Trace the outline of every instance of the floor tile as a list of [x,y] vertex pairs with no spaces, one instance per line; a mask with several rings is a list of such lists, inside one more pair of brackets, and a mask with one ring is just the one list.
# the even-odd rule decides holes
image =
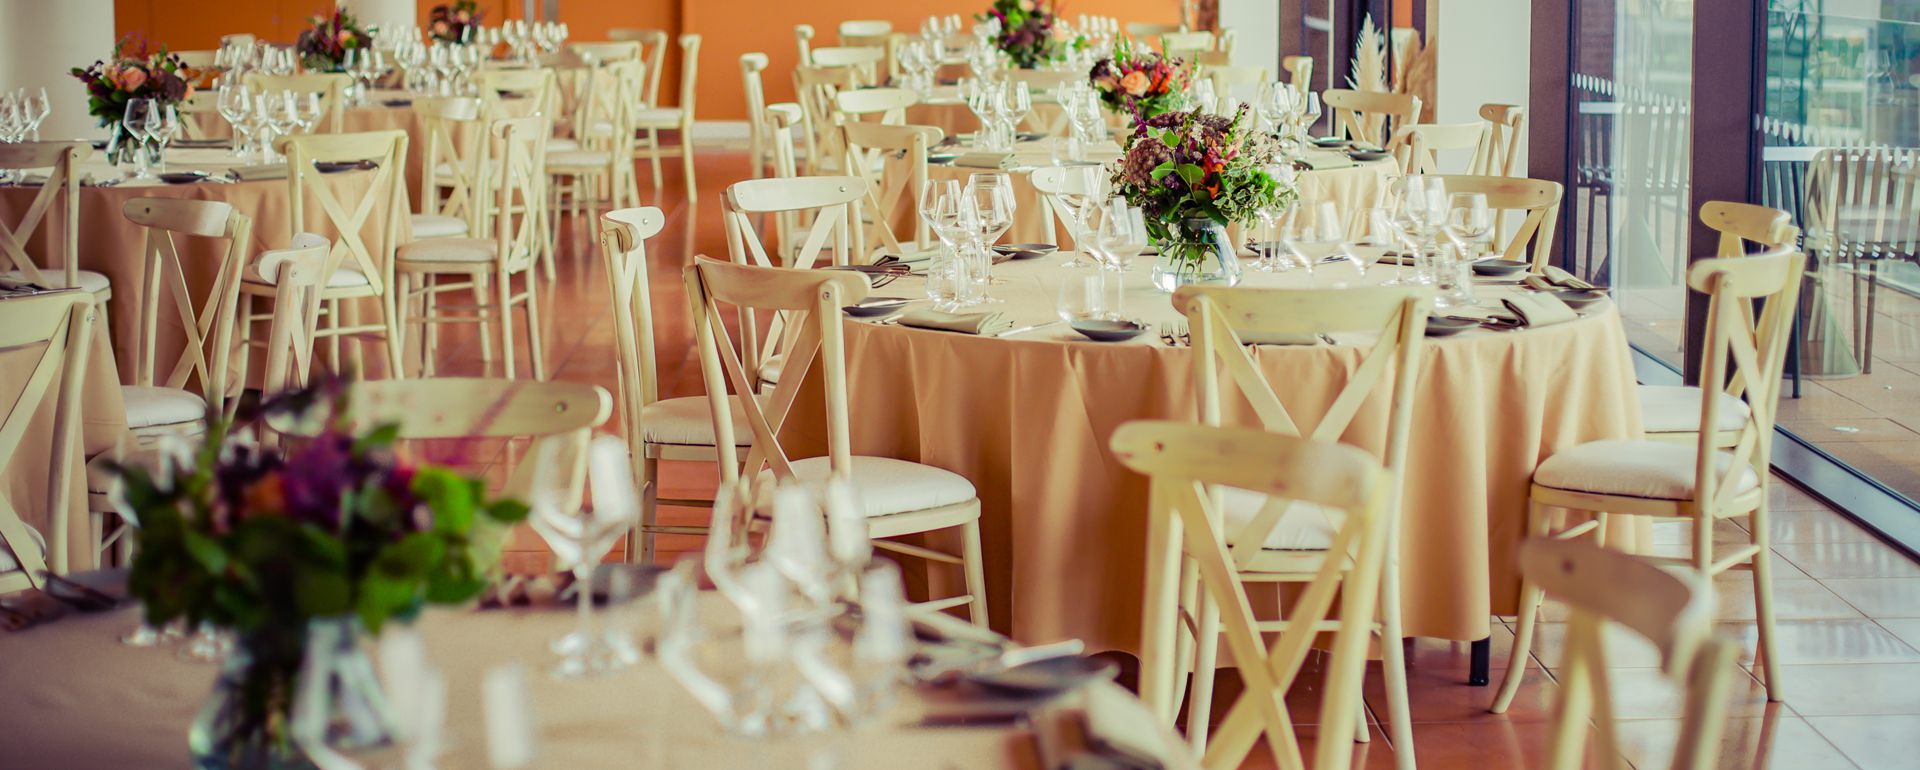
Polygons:
[[[1621,720],[1638,719],[1678,719],[1683,715],[1685,706],[1685,690],[1669,678],[1663,670],[1656,668],[1614,668],[1608,670],[1616,718]],[[1726,711],[1728,718],[1762,717],[1767,713],[1768,705],[1765,687],[1742,671],[1733,677],[1726,696]]]
[[[1721,743],[1718,767],[1724,770],[1854,770],[1855,765],[1804,720],[1790,714],[1786,708],[1777,704],[1764,716],[1728,720]],[[1671,767],[1672,754],[1681,729],[1681,720],[1646,719],[1620,722],[1618,730],[1625,755],[1637,770],[1665,770]]]
[[1910,770],[1920,764],[1920,717],[1906,716],[1853,716],[1849,717],[1816,717],[1807,720],[1812,727],[1834,744],[1862,770]]
[[1800,716],[1920,715],[1920,664],[1900,664],[1816,665],[1787,665],[1782,667],[1782,681],[1786,703]]
[[1773,550],[1809,576],[1822,580],[1832,578],[1920,577],[1920,566],[1903,554],[1880,542],[1862,542],[1858,543],[1825,543],[1783,544],[1775,546]]
[[[1806,620],[1782,620],[1775,623],[1782,662],[1787,665],[1877,663],[1920,663],[1920,653],[1871,619],[1852,619]],[[1757,645],[1758,624],[1751,622],[1725,622],[1716,624],[1716,633],[1738,640],[1743,645],[1742,664],[1752,663]]]
[[1773,545],[1813,543],[1876,542],[1877,537],[1841,514],[1822,508],[1818,509],[1804,509],[1768,510],[1769,533]]
[[1822,581],[1829,589],[1870,617],[1881,618],[1920,618],[1920,578],[1867,578],[1863,579],[1835,579]]
[[1876,621],[1884,628],[1911,646],[1920,649],[1920,619],[1880,619]]

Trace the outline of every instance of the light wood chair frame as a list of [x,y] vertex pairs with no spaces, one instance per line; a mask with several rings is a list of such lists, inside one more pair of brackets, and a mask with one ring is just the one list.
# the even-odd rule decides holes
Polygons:
[[[699,50],[703,36],[689,33],[681,35],[678,40],[681,51],[681,66],[678,105],[660,119],[650,118],[646,112],[637,113],[635,127],[645,131],[645,137],[634,142],[634,158],[649,160],[655,192],[659,195],[663,185],[661,162],[663,158],[677,157],[681,159],[687,198],[697,199],[696,165],[693,132],[697,94]],[[663,146],[658,135],[661,130],[677,131],[679,142],[673,146]]]
[[[42,571],[64,574],[72,567],[68,556],[74,475],[79,472],[83,417],[82,395],[92,343],[96,301],[89,293],[72,289],[0,300],[0,350],[12,350],[44,344],[21,389],[0,420],[0,469],[4,469],[9,459],[43,451],[50,452],[49,475],[45,489],[49,528],[44,552],[9,500],[0,495],[0,547],[12,551],[18,570],[0,574],[0,594],[42,586]],[[22,447],[21,442],[51,393],[54,409],[51,447]]]
[[[639,196],[632,159],[635,148],[635,116],[638,106],[627,96],[643,78],[638,60],[622,60],[597,68],[590,73],[584,95],[580,98],[572,121],[582,151],[600,153],[597,161],[567,162],[571,159],[557,151],[546,163],[549,219],[557,218],[562,211],[570,211],[576,216],[592,215],[603,204],[610,209],[624,208],[639,200]],[[609,127],[604,135],[592,129],[598,123]],[[548,232],[557,232],[557,223],[549,223]]]
[[1487,125],[1486,140],[1483,151],[1477,155],[1481,163],[1469,173],[1491,176],[1514,176],[1517,161],[1526,141],[1525,108],[1515,105],[1491,103],[1482,106],[1478,113]]
[[1322,97],[1325,108],[1333,113],[1333,127],[1336,133],[1356,141],[1383,147],[1386,139],[1401,126],[1417,121],[1421,111],[1421,101],[1416,95],[1385,92],[1376,92],[1331,88],[1323,92]]
[[[1505,259],[1528,262],[1532,273],[1542,273],[1548,268],[1564,187],[1557,182],[1519,177],[1432,174],[1428,178],[1441,180],[1448,193],[1481,193],[1487,197],[1489,208],[1496,214],[1491,237],[1492,243]],[[1521,220],[1510,233],[1505,228],[1506,212],[1522,213]]]
[[[239,404],[241,377],[233,376],[233,341],[239,322],[241,285],[252,242],[252,219],[225,202],[171,198],[133,198],[123,204],[123,217],[143,230],[142,264],[143,271],[132,385],[185,390],[196,379],[209,413],[231,416]],[[224,253],[212,269],[213,282],[200,297],[195,297],[188,274],[205,272],[206,264],[184,257],[174,236],[226,241]],[[169,304],[185,340],[171,364],[161,360],[159,338],[162,304]],[[196,433],[206,428],[202,419],[140,430],[135,433],[181,432]]]
[[[57,141],[0,144],[0,169],[20,171],[43,168],[50,169],[44,182],[18,221],[11,223],[0,221],[0,267],[10,266],[29,282],[49,288],[79,287],[79,180],[75,170],[77,165],[91,156],[93,150],[85,142]],[[58,253],[61,261],[57,270],[50,265],[44,267],[28,253],[27,248],[42,223],[51,223],[54,216],[62,220],[59,227],[50,227],[43,239],[47,257]],[[112,298],[111,284],[94,294],[99,301],[100,324],[106,324],[105,303]],[[53,208],[57,199],[61,208]]]
[[[916,255],[933,248],[933,243],[924,219],[916,214],[920,196],[928,181],[927,156],[930,148],[942,142],[945,133],[938,127],[863,123],[848,123],[841,127],[847,155],[845,168],[869,174],[867,195],[861,210],[863,221],[856,234],[853,252],[867,263],[867,246],[871,244],[889,254],[904,256]],[[904,207],[906,219],[914,223],[910,241],[903,243],[893,230],[892,223]]]
[[1440,169],[1439,152],[1452,150],[1470,150],[1471,154],[1464,170],[1471,174],[1487,165],[1483,153],[1487,152],[1488,129],[1485,123],[1473,122],[1456,124],[1409,124],[1399,127],[1388,144],[1387,150],[1394,153],[1403,174],[1435,175],[1445,173]]

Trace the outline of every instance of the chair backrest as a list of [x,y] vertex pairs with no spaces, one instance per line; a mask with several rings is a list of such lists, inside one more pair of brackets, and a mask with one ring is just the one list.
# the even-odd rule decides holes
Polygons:
[[1557,680],[1557,708],[1546,770],[1572,770],[1583,766],[1590,732],[1604,743],[1595,749],[1598,756],[1620,756],[1609,671],[1604,657],[1606,624],[1618,624],[1650,642],[1659,652],[1663,671],[1684,688],[1684,708],[1669,767],[1679,770],[1706,770],[1717,767],[1729,685],[1736,671],[1737,644],[1712,635],[1712,593],[1705,580],[1689,573],[1670,570],[1650,561],[1583,541],[1532,538],[1520,546],[1520,564],[1523,574],[1553,599],[1568,605],[1567,637]]
[[[728,187],[723,196],[726,227],[730,257],[737,263],[765,266],[811,267],[822,250],[831,247],[831,265],[848,265],[861,201],[868,195],[868,183],[860,177],[800,177],[789,179],[744,180]],[[779,251],[785,259],[777,261],[770,255],[753,225],[753,220],[762,214],[814,211],[806,241],[796,249],[783,242]]]
[[[1339,618],[1373,618],[1388,545],[1381,526],[1390,504],[1390,476],[1373,457],[1355,447],[1258,430],[1167,421],[1135,421],[1120,426],[1109,443],[1119,462],[1150,479],[1149,514],[1154,532],[1178,531],[1187,556],[1196,564],[1201,590],[1219,611],[1224,642],[1247,687],[1207,745],[1207,766],[1238,767],[1263,733],[1277,758],[1293,752],[1280,766],[1345,769],[1353,751],[1345,737],[1354,734],[1371,625],[1363,622],[1339,623],[1322,685],[1319,730],[1342,739],[1317,741],[1315,762],[1302,763],[1284,699],[1330,616],[1336,592],[1340,598]],[[1286,626],[1270,644],[1265,640],[1245,588],[1223,545],[1222,516],[1208,489],[1230,487],[1343,513],[1329,552],[1352,558],[1323,558],[1288,609]],[[1168,593],[1149,585],[1144,646],[1157,653],[1142,658],[1142,695],[1154,713],[1171,714],[1174,699],[1172,642],[1178,620],[1155,604]],[[1164,578],[1170,570],[1149,568]],[[1158,551],[1148,558],[1165,559]]]
[[[1688,287],[1709,295],[1700,383],[1728,383],[1727,392],[1748,402],[1748,413],[1726,466],[1721,468],[1715,447],[1721,443],[1715,431],[1701,431],[1697,441],[1696,498],[1705,510],[1726,510],[1734,497],[1745,493],[1736,482],[1742,473],[1758,474],[1760,495],[1764,495],[1784,361],[1802,283],[1806,256],[1788,245],[1751,257],[1695,261],[1687,270]],[[1701,425],[1722,425],[1728,417],[1724,398],[1703,398]],[[1764,300],[1756,320],[1754,300]]]
[[1525,109],[1517,105],[1491,104],[1481,106],[1479,116],[1486,121],[1487,129],[1485,150],[1479,154],[1481,165],[1470,172],[1481,175],[1513,176],[1518,157],[1525,142]]
[[1282,69],[1288,73],[1288,83],[1292,86],[1303,96],[1312,90],[1312,79],[1314,64],[1311,56],[1295,55],[1282,58]]
[[[1223,99],[1231,95],[1236,88],[1251,86],[1256,87],[1271,81],[1268,68],[1261,66],[1212,65],[1202,68],[1201,74],[1211,80],[1216,95]],[[1240,103],[1250,102],[1248,98],[1239,98]]]
[[647,106],[659,106],[658,97],[660,78],[664,68],[665,55],[669,35],[665,30],[653,29],[616,28],[608,31],[608,38],[618,41],[634,41],[640,43],[646,67],[646,86],[643,98]]
[[1127,36],[1143,40],[1157,40],[1167,34],[1180,32],[1185,28],[1178,24],[1138,22],[1129,22],[1123,27]]
[[[819,174],[837,162],[844,152],[835,145],[839,139],[837,111],[837,95],[859,86],[859,76],[854,68],[799,66],[794,69],[793,76],[796,99],[803,109],[810,173]],[[823,159],[831,159],[831,163],[822,163]]]
[[175,56],[187,67],[193,70],[204,72],[213,69],[216,65],[218,58],[218,50],[182,50],[170,52]]
[[529,68],[525,69],[483,69],[475,73],[473,77],[482,102],[481,115],[486,119],[518,116],[509,114],[507,95],[532,101],[532,109],[521,113],[545,115],[553,119],[561,118],[561,95],[557,73],[549,68]]
[[1401,166],[1402,173],[1423,174],[1441,174],[1439,152],[1444,151],[1466,151],[1471,154],[1463,169],[1471,174],[1485,165],[1482,154],[1485,150],[1487,128],[1485,123],[1474,122],[1457,124],[1408,124],[1396,129],[1386,148],[1394,153]]
[[[1430,295],[1416,289],[1382,287],[1336,290],[1250,289],[1186,286],[1175,292],[1173,306],[1187,317],[1197,358],[1195,365],[1201,423],[1224,425],[1226,405],[1245,399],[1259,427],[1267,431],[1328,442],[1339,441],[1348,433],[1361,408],[1388,386],[1386,431],[1380,438],[1380,463],[1393,476],[1395,490],[1403,471]],[[1336,397],[1315,415],[1303,404],[1289,410],[1245,344],[1262,341],[1318,341],[1323,334],[1376,331],[1378,338],[1338,390]],[[1234,562],[1247,566],[1258,558],[1269,536],[1287,515],[1313,515],[1270,502],[1238,532],[1223,532]],[[1397,529],[1390,519],[1387,525],[1390,536]]]
[[1920,180],[1920,149],[1880,147],[1838,147],[1819,150],[1809,165],[1804,223],[1808,235],[1807,248],[1830,258],[1910,256],[1920,252],[1920,225]]
[[814,28],[807,24],[799,24],[794,27],[799,66],[812,66],[812,41],[816,35]]
[[[1564,188],[1557,182],[1519,177],[1456,175],[1430,175],[1431,179],[1441,180],[1448,193],[1483,193],[1487,198],[1489,207],[1496,215],[1492,237],[1495,246],[1506,259],[1530,262],[1532,272],[1542,272],[1548,263]],[[1522,212],[1521,220],[1510,235],[1505,235],[1504,212]]]
[[210,139],[207,129],[212,126],[218,126],[224,124],[224,119],[218,116],[218,92],[211,89],[200,89],[190,96],[176,104],[175,108],[179,118],[179,126],[183,137],[190,140],[201,140]]
[[[792,483],[795,478],[788,455],[779,442],[779,434],[816,359],[820,362],[826,414],[828,456],[832,475],[845,479],[850,472],[851,451],[841,307],[862,301],[871,289],[865,276],[850,271],[789,269],[738,264],[699,257],[683,274],[693,312],[696,343],[713,418],[722,484],[737,486],[742,479],[757,480],[763,468],[770,468],[776,483]],[[755,396],[758,384],[731,343],[720,309],[722,302],[740,309],[780,314],[796,331],[778,385],[764,401]],[[730,402],[738,402],[753,440],[743,466],[735,448],[737,432]],[[728,399],[729,389],[738,397]]]
[[1191,60],[1199,53],[1216,50],[1217,37],[1211,30],[1170,32],[1160,35],[1161,49],[1166,55]]
[[866,237],[872,230],[879,245],[897,255],[908,253],[891,226],[903,205],[906,218],[915,223],[912,235],[913,251],[925,250],[931,243],[924,219],[916,215],[920,193],[928,180],[927,157],[929,149],[943,140],[944,132],[937,127],[859,123],[842,125],[847,156],[845,167],[854,173],[870,175],[864,209],[868,222],[856,235],[855,254],[864,254],[867,244],[875,242]]
[[1381,146],[1392,130],[1418,119],[1421,103],[1419,98],[1411,94],[1362,91],[1347,89],[1328,89],[1322,94],[1325,107],[1333,112],[1335,131],[1357,141]]
[[649,266],[645,242],[664,228],[664,215],[659,208],[641,207],[615,210],[602,215],[600,240],[615,313],[618,396],[626,435],[635,458],[643,456],[641,446],[644,433],[640,420],[641,409],[659,398],[653,319],[650,297]]
[[539,116],[495,120],[489,127],[488,172],[484,175],[494,187],[489,192],[492,197],[477,220],[482,228],[491,230],[496,243],[496,253],[510,271],[531,263],[541,248],[539,239],[545,202],[542,184],[545,178],[545,145],[552,128],[547,118]]
[[321,100],[322,120],[316,124],[316,131],[338,134],[344,130],[344,92],[352,81],[347,75],[336,73],[308,73],[281,75],[273,75],[255,72],[247,74],[243,81],[253,93],[279,93],[284,91],[299,94],[318,94]]
[[[1030,175],[1030,182],[1041,195],[1043,204],[1041,213],[1045,231],[1050,238],[1056,231],[1054,224],[1056,217],[1064,223],[1071,223],[1070,209],[1062,199],[1064,195],[1086,196],[1095,193],[1101,183],[1102,171],[1093,167],[1043,167],[1034,170]],[[1069,237],[1077,250],[1080,234],[1069,224]]]
[[891,125],[904,124],[906,110],[919,102],[919,95],[911,89],[897,88],[870,88],[857,90],[844,90],[836,93],[834,99],[834,117],[836,123],[843,124],[870,121]]
[[[20,271],[29,282],[52,288],[72,287],[78,285],[78,254],[79,212],[78,179],[74,171],[75,164],[91,155],[92,149],[84,142],[63,141],[0,144],[0,169],[17,171],[50,168],[47,178],[17,221],[11,223],[0,218],[0,267]],[[41,225],[47,219],[50,212],[64,220],[44,235],[45,252],[38,261],[26,250]],[[59,253],[61,272],[42,271],[53,266],[51,256]],[[62,209],[52,209],[56,199],[62,203]]]
[[[306,218],[309,205],[319,208],[335,240],[325,274],[331,276],[336,269],[351,269],[364,274],[374,294],[384,295],[391,282],[400,221],[405,215],[404,168],[408,138],[404,131],[390,130],[364,133],[284,137],[281,141],[289,168],[291,238],[307,229]],[[350,162],[371,161],[374,165],[368,187],[356,200],[341,200],[326,177],[315,166],[315,162]],[[366,244],[365,234],[372,223],[380,223],[380,254]]]
[[262,394],[269,397],[286,391],[304,388],[311,379],[312,351],[320,308],[321,289],[330,245],[326,238],[312,233],[302,233],[294,237],[289,248],[264,251],[256,261],[258,272],[275,286],[275,298],[267,341],[266,363],[262,376]]
[[679,102],[678,106],[681,111],[683,124],[690,126],[694,118],[697,89],[698,57],[703,36],[696,34],[684,34],[679,37],[682,58],[681,63]]
[[569,49],[577,56],[596,66],[617,62],[630,61],[637,63],[641,61],[641,44],[636,41],[621,41],[578,42],[569,44]]
[[[577,110],[572,123],[576,136],[582,140],[582,144],[609,152],[613,158],[631,157],[633,151],[635,118],[638,106],[631,95],[642,81],[642,65],[636,61],[625,59],[596,69],[590,74],[586,91],[577,101]],[[604,136],[592,130],[600,124],[609,128]]]
[[[231,344],[238,325],[239,290],[251,244],[252,219],[225,202],[174,198],[133,198],[123,203],[123,216],[144,231],[143,280],[136,305],[140,309],[133,385],[185,389],[195,379],[210,411],[228,414],[240,395],[242,377],[229,378]],[[184,259],[174,237],[226,240],[224,254],[214,266]],[[176,323],[184,337],[183,345],[173,360],[165,360],[159,346],[160,327]],[[211,266],[213,282],[203,295],[197,296],[191,288],[195,278],[203,278]],[[173,308],[169,321],[161,321],[162,293]]]
[[1720,234],[1716,254],[1720,257],[1735,257],[1748,255],[1750,245],[1765,249],[1795,246],[1800,233],[1788,212],[1766,206],[1732,201],[1710,201],[1703,204],[1699,215],[1702,222]]
[[893,25],[891,21],[883,20],[845,20],[838,25],[838,33],[843,47],[851,44],[846,41],[850,37],[871,38],[876,36],[883,37],[893,32]]
[[[32,505],[48,514],[50,540],[44,554],[31,528],[20,519],[12,501],[0,495],[0,547],[11,551],[18,571],[0,574],[0,594],[39,585],[50,560],[53,573],[68,572],[69,502],[82,422],[81,399],[96,307],[90,292],[68,290],[0,299],[0,351],[45,345],[28,371],[20,394],[6,401],[7,411],[0,413],[0,470],[6,470],[9,460],[50,451],[49,476],[44,486],[36,482],[27,487],[45,491],[47,498]],[[28,428],[36,421],[56,380],[52,446],[22,446]]]
[[804,112],[797,103],[778,103],[768,106],[767,113],[769,122],[768,135],[771,152],[772,170],[775,178],[790,178],[798,176],[794,142],[797,128],[803,130],[805,125]]
[[415,100],[413,108],[422,118],[428,132],[422,168],[420,197],[422,214],[457,217],[466,221],[469,235],[478,232],[476,196],[482,194],[487,185],[483,148],[481,99],[468,97],[438,97]]
[[880,47],[860,47],[834,46],[813,48],[811,52],[810,61],[813,66],[842,66],[863,68],[864,74],[872,75],[872,69],[885,59],[885,49]]
[[752,174],[755,179],[764,176],[771,151],[770,141],[771,127],[766,105],[765,89],[762,74],[768,66],[768,57],[765,53],[754,52],[741,55],[740,60],[744,96],[747,107],[747,116]]

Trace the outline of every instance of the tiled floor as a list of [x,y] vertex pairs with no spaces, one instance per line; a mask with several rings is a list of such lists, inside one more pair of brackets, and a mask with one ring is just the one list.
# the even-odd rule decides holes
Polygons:
[[[1750,585],[1743,572],[1716,581],[1722,631],[1748,641],[1733,699],[1722,767],[1808,770],[1823,768],[1920,768],[1920,567],[1785,482],[1774,482],[1773,530],[1787,699],[1771,705],[1750,672],[1753,630]],[[1495,716],[1484,711],[1492,689],[1466,687],[1467,646],[1433,639],[1413,641],[1410,672],[1417,758],[1426,769],[1537,767],[1544,759],[1565,613],[1549,607],[1528,681],[1510,712]],[[689,204],[670,173],[666,197],[667,229],[649,244],[655,324],[659,324],[662,396],[701,393],[698,370],[689,346],[669,342],[691,338],[678,273],[694,254],[725,254],[716,198],[726,184],[745,175],[743,154],[702,153],[700,205]],[[564,227],[559,280],[541,289],[552,320],[545,334],[553,377],[614,386],[614,341],[605,275],[583,226]],[[1662,767],[1675,731],[1676,692],[1660,676],[1652,649],[1622,637],[1611,655],[1627,757],[1637,769]],[[1844,409],[1849,424],[1892,430],[1886,423],[1920,418],[1913,400],[1862,392],[1865,382],[1813,389],[1825,395],[1801,403],[1819,408]],[[425,457],[485,472],[498,484],[523,448],[503,442],[424,446]],[[1395,751],[1379,726],[1384,714],[1378,667],[1369,672],[1367,694],[1373,741],[1354,745],[1360,767],[1391,767]],[[699,496],[712,488],[713,471],[699,464],[668,464],[664,496]],[[447,332],[441,374],[481,374],[480,361],[469,331]],[[509,567],[529,572],[546,568],[546,556],[536,536],[518,536],[509,553]],[[1302,722],[1311,722],[1316,676],[1306,676],[1290,700]],[[662,536],[659,547],[669,559],[699,548],[698,538]],[[1907,416],[1866,422],[1871,404],[1901,401]],[[1684,552],[1686,532],[1660,524],[1659,547]],[[1495,623],[1494,661],[1503,661],[1513,636],[1505,623]],[[696,524],[700,511],[666,509],[667,521]],[[1891,334],[1880,341],[1883,356],[1905,349]],[[1904,373],[1896,360],[1875,373],[1892,381]],[[1745,538],[1739,523],[1726,523],[1720,536]],[[1304,727],[1303,741],[1314,741],[1312,727]]]

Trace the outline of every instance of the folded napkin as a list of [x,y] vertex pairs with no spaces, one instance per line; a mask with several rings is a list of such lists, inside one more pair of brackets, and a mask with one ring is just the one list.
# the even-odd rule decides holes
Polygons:
[[1308,166],[1310,170],[1328,170],[1350,168],[1357,165],[1353,159],[1344,154],[1324,153],[1308,153],[1301,158],[1300,162]]
[[1049,769],[1091,770],[1095,768],[1121,770],[1158,770],[1179,753],[1165,741],[1163,729],[1156,725],[1146,707],[1117,688],[1095,686],[1067,699],[1078,703],[1056,705],[1037,714],[1033,720],[1033,730],[1042,766]]
[[1543,293],[1532,293],[1512,296],[1502,299],[1505,306],[1517,316],[1525,326],[1540,327],[1575,320],[1579,315],[1556,296]]
[[199,148],[220,149],[226,149],[232,146],[231,140],[227,139],[177,139],[172,142],[173,147],[185,149]]
[[1538,290],[1546,290],[1554,288],[1579,289],[1583,290],[1597,288],[1595,285],[1580,278],[1561,268],[1549,265],[1545,267],[1543,273],[1530,276],[1523,283]]
[[991,336],[1014,328],[1014,324],[999,313],[982,313],[958,314],[922,308],[899,316],[898,325],[987,336]]
[[230,173],[234,178],[244,181],[251,181],[281,179],[287,179],[287,167],[283,162],[274,164],[256,164],[231,168]]
[[1001,169],[1011,158],[1013,153],[1001,152],[974,151],[963,153],[954,159],[953,165],[960,167]]

